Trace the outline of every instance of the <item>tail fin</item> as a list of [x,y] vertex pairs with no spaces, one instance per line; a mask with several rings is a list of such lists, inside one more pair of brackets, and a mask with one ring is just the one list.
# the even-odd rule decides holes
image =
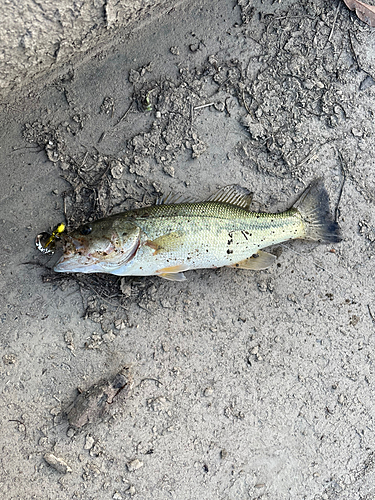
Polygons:
[[312,240],[333,243],[341,241],[340,229],[338,223],[333,220],[330,214],[329,207],[329,198],[322,179],[319,178],[312,182],[293,206],[299,211],[305,224],[305,229],[306,233],[304,238]]

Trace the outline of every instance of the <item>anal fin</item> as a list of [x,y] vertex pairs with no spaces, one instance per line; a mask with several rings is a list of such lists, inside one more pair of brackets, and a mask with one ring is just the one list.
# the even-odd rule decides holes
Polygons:
[[255,270],[262,270],[266,269],[272,265],[276,261],[276,256],[260,250],[253,256],[249,258],[232,265],[226,267],[231,267],[240,269]]
[[183,271],[185,271],[189,269],[188,265],[182,264],[180,265],[172,266],[163,268],[159,270],[155,273],[156,275],[168,280],[175,281],[185,281],[186,277],[184,276]]
[[181,282],[182,281],[186,281],[186,278],[184,274],[180,272],[178,273],[163,273],[159,274],[158,272],[158,276],[167,280],[173,281],[177,281]]

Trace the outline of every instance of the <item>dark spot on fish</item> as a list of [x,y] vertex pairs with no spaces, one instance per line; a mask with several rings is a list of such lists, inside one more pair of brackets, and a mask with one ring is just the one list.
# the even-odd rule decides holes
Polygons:
[[92,231],[92,227],[89,225],[84,225],[86,226],[82,226],[79,230],[80,234],[83,235],[87,235],[91,233]]
[[248,232],[246,231],[241,231],[242,235],[244,236],[246,240],[248,240],[247,236]]
[[259,256],[259,254],[254,254],[253,253],[252,258],[258,258]]
[[233,250],[228,249],[227,252],[227,254],[233,254]]

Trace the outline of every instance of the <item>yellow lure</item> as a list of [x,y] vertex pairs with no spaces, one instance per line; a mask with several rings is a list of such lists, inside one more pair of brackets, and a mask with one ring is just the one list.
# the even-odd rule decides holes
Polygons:
[[46,248],[55,240],[56,236],[64,231],[66,227],[64,223],[62,223],[57,226],[57,227],[52,233],[50,237],[48,239],[44,247],[45,248]]

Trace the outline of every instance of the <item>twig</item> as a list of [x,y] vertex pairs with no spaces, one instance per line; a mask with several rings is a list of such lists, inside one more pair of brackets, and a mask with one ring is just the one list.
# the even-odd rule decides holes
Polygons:
[[127,110],[124,114],[118,121],[115,125],[116,126],[124,120],[128,114],[133,105],[134,101],[133,99],[129,106]]
[[213,102],[209,103],[202,105],[194,107],[194,110],[199,110],[204,108],[209,107],[215,104],[216,103]]
[[138,385],[138,387],[140,387],[144,381],[153,381],[157,383],[159,385],[163,385],[163,383],[159,380],[154,378],[148,377],[144,378],[143,378]]
[[86,151],[86,152],[83,159],[82,163],[79,168],[82,169],[84,166],[86,162],[88,155],[88,151]]
[[100,137],[98,141],[99,144],[104,138],[106,134],[106,132],[103,132]]
[[375,322],[375,318],[370,308],[370,307],[369,303],[367,306],[369,313],[370,316],[373,322],[374,324]]
[[[126,311],[127,311],[126,307],[121,304],[117,304],[119,305],[113,303],[109,300],[105,298],[94,289],[96,288],[93,287],[88,283],[77,279],[76,281],[77,281],[79,285],[86,286],[92,290],[97,296],[100,300],[102,300],[107,303],[113,307],[120,307]],[[121,295],[117,295],[117,297],[121,297]]]
[[335,14],[334,18],[333,23],[330,34],[328,38],[328,42],[330,42],[334,31],[335,25],[337,18],[339,7],[341,3],[341,0],[339,0],[337,4],[336,11],[335,9]]
[[21,425],[23,425],[24,429],[25,437],[26,439],[26,426],[22,421],[15,419],[9,419],[9,422],[15,422]]
[[340,204],[343,191],[344,185],[346,181],[346,172],[344,166],[343,168],[344,161],[340,151],[338,151],[338,155],[340,160],[342,173],[343,177],[343,180],[340,187],[339,195],[335,210],[335,220],[337,223],[338,219],[339,209],[339,204]]

